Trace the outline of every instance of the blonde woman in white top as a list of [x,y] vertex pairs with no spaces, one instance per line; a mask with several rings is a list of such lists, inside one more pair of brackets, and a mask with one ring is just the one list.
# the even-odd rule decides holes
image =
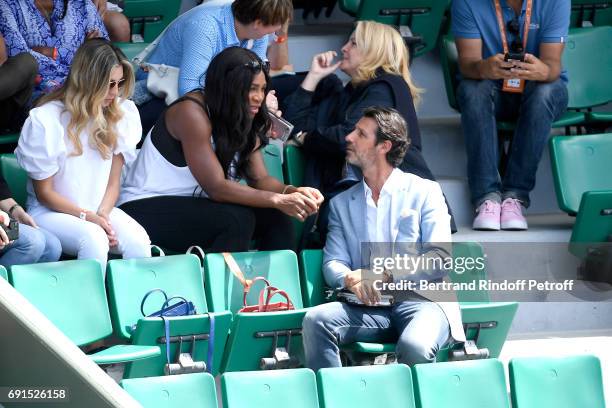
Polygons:
[[63,87],[43,98],[37,107],[32,109],[22,131],[16,151],[18,162],[28,172],[28,205],[30,213],[39,226],[53,232],[60,240],[63,252],[81,259],[97,259],[105,266],[109,250],[126,258],[150,257],[150,240],[144,229],[134,220],[115,206],[119,193],[121,171],[124,163],[134,159],[141,132],[140,119],[135,105],[127,99],[133,88],[133,74],[131,66],[120,51],[103,39],[87,40],[75,54],[69,75]]

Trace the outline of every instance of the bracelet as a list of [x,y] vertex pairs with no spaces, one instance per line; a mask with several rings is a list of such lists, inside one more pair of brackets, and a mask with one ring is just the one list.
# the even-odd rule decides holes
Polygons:
[[274,41],[276,44],[280,44],[284,43],[288,40],[288,36],[286,35],[275,35]]
[[87,214],[87,210],[81,209],[79,214],[79,218],[82,220],[86,221],[87,219],[86,220]]
[[53,49],[52,55],[52,59],[56,61],[57,61],[58,55],[58,50],[55,46]]
[[291,187],[295,188],[296,187],[290,184],[288,185],[286,185],[282,191],[281,195],[282,194],[286,194],[286,191]]
[[22,207],[17,203],[13,205],[12,205],[7,212],[11,217],[13,212],[17,207]]

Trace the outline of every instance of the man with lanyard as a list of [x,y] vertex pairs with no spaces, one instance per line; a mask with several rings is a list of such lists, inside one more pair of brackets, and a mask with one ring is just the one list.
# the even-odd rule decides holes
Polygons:
[[[452,25],[458,51],[459,68],[462,76],[457,92],[468,159],[468,175],[472,201],[477,211],[472,228],[480,230],[527,230],[527,223],[522,211],[530,204],[529,194],[535,185],[535,174],[553,122],[563,114],[567,105],[567,76],[561,65],[561,57],[568,31],[571,5],[569,0],[452,0]],[[517,121],[503,180],[498,171],[499,157],[496,120]]]

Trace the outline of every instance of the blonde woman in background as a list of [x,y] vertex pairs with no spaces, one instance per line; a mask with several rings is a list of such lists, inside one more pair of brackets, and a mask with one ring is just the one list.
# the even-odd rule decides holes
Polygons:
[[128,98],[132,91],[134,82],[131,65],[120,51],[104,39],[87,40],[77,51],[64,86],[40,100],[38,107],[32,109],[22,131],[16,151],[18,162],[29,174],[27,207],[38,225],[54,233],[60,240],[63,252],[81,259],[97,259],[105,266],[109,250],[126,258],[150,257],[150,240],[144,229],[134,220],[115,206],[119,194],[121,170],[124,163],[133,159],[136,153],[135,147],[141,137],[141,127],[137,109]]
[[[371,21],[359,21],[348,41],[342,48],[342,58],[336,62],[337,52],[329,51],[314,56],[310,70],[299,88],[285,100],[284,117],[294,124],[295,143],[302,147],[307,157],[307,165],[305,175],[305,185],[317,188],[325,195],[326,201],[358,181],[361,177],[353,167],[346,164],[346,136],[353,131],[356,123],[361,117],[365,108],[373,106],[393,108],[399,111],[407,123],[410,146],[400,166],[401,171],[415,174],[426,179],[435,180],[421,153],[421,139],[415,108],[423,91],[414,84],[409,69],[408,50],[399,32],[393,27]],[[318,218],[318,229],[324,239],[327,227],[327,211],[323,207]],[[338,68],[350,77],[350,81],[345,87],[333,72]]]

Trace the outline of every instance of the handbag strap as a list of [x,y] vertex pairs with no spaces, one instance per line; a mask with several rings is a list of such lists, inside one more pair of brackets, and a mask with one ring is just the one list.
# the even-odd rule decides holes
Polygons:
[[186,254],[193,254],[199,257],[200,259],[201,264],[203,264],[205,257],[205,253],[201,247],[197,245],[192,245],[187,249]]
[[207,370],[212,376],[213,364],[214,352],[215,330],[215,317],[213,313],[208,313],[209,321],[210,321],[209,334],[208,344],[207,359],[206,363],[207,365]]
[[265,305],[263,311],[267,311],[268,306],[273,296],[277,295],[277,294],[282,296],[286,299],[287,303],[287,310],[291,310],[293,307],[293,305],[290,299],[288,294],[284,290],[278,289],[274,287],[270,287],[270,291],[269,289]]
[[144,311],[144,305],[146,301],[147,298],[153,293],[157,292],[161,292],[164,296],[165,300],[164,305],[168,302],[168,297],[165,291],[160,288],[156,288],[147,292],[144,296],[141,302],[140,310],[143,317],[147,317],[147,316]]
[[169,24],[147,47],[133,58],[132,61],[136,66],[140,66],[150,55],[155,50],[161,39],[165,33],[172,24]]
[[249,288],[252,283],[252,281],[246,279],[244,275],[231,253],[227,252],[222,253],[223,258],[229,269],[232,273],[240,282],[244,288],[245,292],[248,292]]
[[260,308],[264,301],[264,296],[265,292],[267,292],[269,288],[272,288],[269,283],[269,282],[266,278],[262,277],[257,277],[249,281],[250,283],[248,287],[245,287],[245,289],[243,293],[243,306],[246,307],[247,305],[247,296],[253,283],[257,281],[262,281],[265,283],[265,287],[260,291],[258,306],[259,304]]

